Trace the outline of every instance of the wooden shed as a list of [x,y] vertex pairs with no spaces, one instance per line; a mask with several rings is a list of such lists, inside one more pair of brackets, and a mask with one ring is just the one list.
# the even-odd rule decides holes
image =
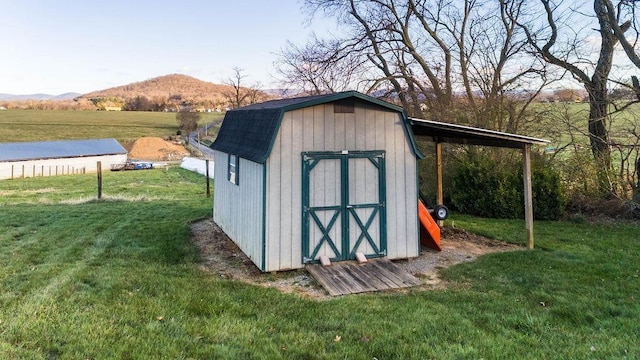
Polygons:
[[323,254],[334,261],[355,259],[357,252],[369,257],[385,257],[392,259],[417,257],[420,250],[417,210],[418,187],[417,160],[423,157],[416,145],[406,113],[399,107],[357,92],[338,93],[272,101],[227,111],[216,141],[211,145],[215,155],[214,221],[252,260],[263,272],[298,268],[317,261]]

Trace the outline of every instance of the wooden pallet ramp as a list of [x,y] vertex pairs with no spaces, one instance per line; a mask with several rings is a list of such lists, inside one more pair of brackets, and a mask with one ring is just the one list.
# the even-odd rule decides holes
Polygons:
[[320,285],[328,291],[330,295],[334,296],[366,292],[412,287],[422,284],[420,280],[399,267],[386,258],[380,258],[378,259],[371,259],[364,263],[358,263],[354,261],[334,263],[330,266],[323,266],[319,264],[312,264],[306,266],[307,271],[313,276]]

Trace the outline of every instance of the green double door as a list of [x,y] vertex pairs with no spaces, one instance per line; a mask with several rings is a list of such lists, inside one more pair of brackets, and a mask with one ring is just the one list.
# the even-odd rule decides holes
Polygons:
[[303,220],[302,229],[302,251],[303,263],[316,262],[323,254],[333,261],[355,259],[356,253],[360,252],[369,258],[385,256],[387,249],[386,233],[385,186],[385,151],[343,151],[341,152],[302,152],[302,190]]

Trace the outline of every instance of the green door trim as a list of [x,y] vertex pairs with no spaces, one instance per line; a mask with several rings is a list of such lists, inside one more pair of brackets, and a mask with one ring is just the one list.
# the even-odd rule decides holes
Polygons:
[[[325,208],[309,210],[309,213],[312,218],[314,222],[322,232],[322,236],[320,240],[309,257],[314,258],[316,257],[320,249],[325,241],[331,247],[335,254],[342,254],[338,250],[335,244],[330,237],[329,233],[332,229],[338,217],[341,213],[340,207],[323,207]],[[333,215],[326,228],[324,226],[316,214],[316,210],[322,211],[325,210],[335,210]]]
[[[363,224],[361,219],[356,213],[354,208],[348,209],[351,214],[356,222],[361,231],[360,235],[355,243],[351,248],[353,249],[350,253],[350,258],[355,258],[356,251],[364,239],[366,238],[369,245],[371,245],[377,255],[381,252],[375,243],[368,231],[370,226],[378,213],[378,208],[376,203],[374,206],[368,206],[373,207],[373,211],[369,217],[366,224]],[[365,205],[359,208],[367,208]]]
[[[386,198],[385,155],[384,149],[374,151],[344,151],[322,152],[302,152],[302,263],[318,262],[315,258],[322,247],[325,243],[329,245],[336,255],[333,261],[353,259],[358,248],[365,239],[374,250],[374,254],[367,254],[367,257],[377,257],[386,256],[387,243],[386,234]],[[340,204],[335,206],[310,207],[310,172],[320,161],[329,160],[340,160]],[[349,159],[367,158],[376,168],[378,175],[378,203],[364,204],[349,204]],[[337,223],[337,219],[341,214],[341,245],[339,250],[329,233]],[[310,247],[310,227],[313,222],[322,233],[322,237],[312,250]],[[377,215],[379,219],[379,248],[368,231]],[[349,237],[350,223],[352,217],[360,230],[360,234],[353,244]],[[317,211],[335,211],[326,227],[322,223],[317,215]],[[373,209],[365,223],[362,220],[355,210],[369,208]]]

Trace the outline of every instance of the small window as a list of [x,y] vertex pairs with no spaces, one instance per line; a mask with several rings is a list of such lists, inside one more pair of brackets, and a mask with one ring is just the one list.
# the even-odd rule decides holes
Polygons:
[[339,100],[341,101],[336,101],[334,104],[334,113],[354,113],[354,101],[352,100]]
[[238,180],[239,158],[235,155],[229,154],[228,160],[228,180],[233,184],[238,185]]

